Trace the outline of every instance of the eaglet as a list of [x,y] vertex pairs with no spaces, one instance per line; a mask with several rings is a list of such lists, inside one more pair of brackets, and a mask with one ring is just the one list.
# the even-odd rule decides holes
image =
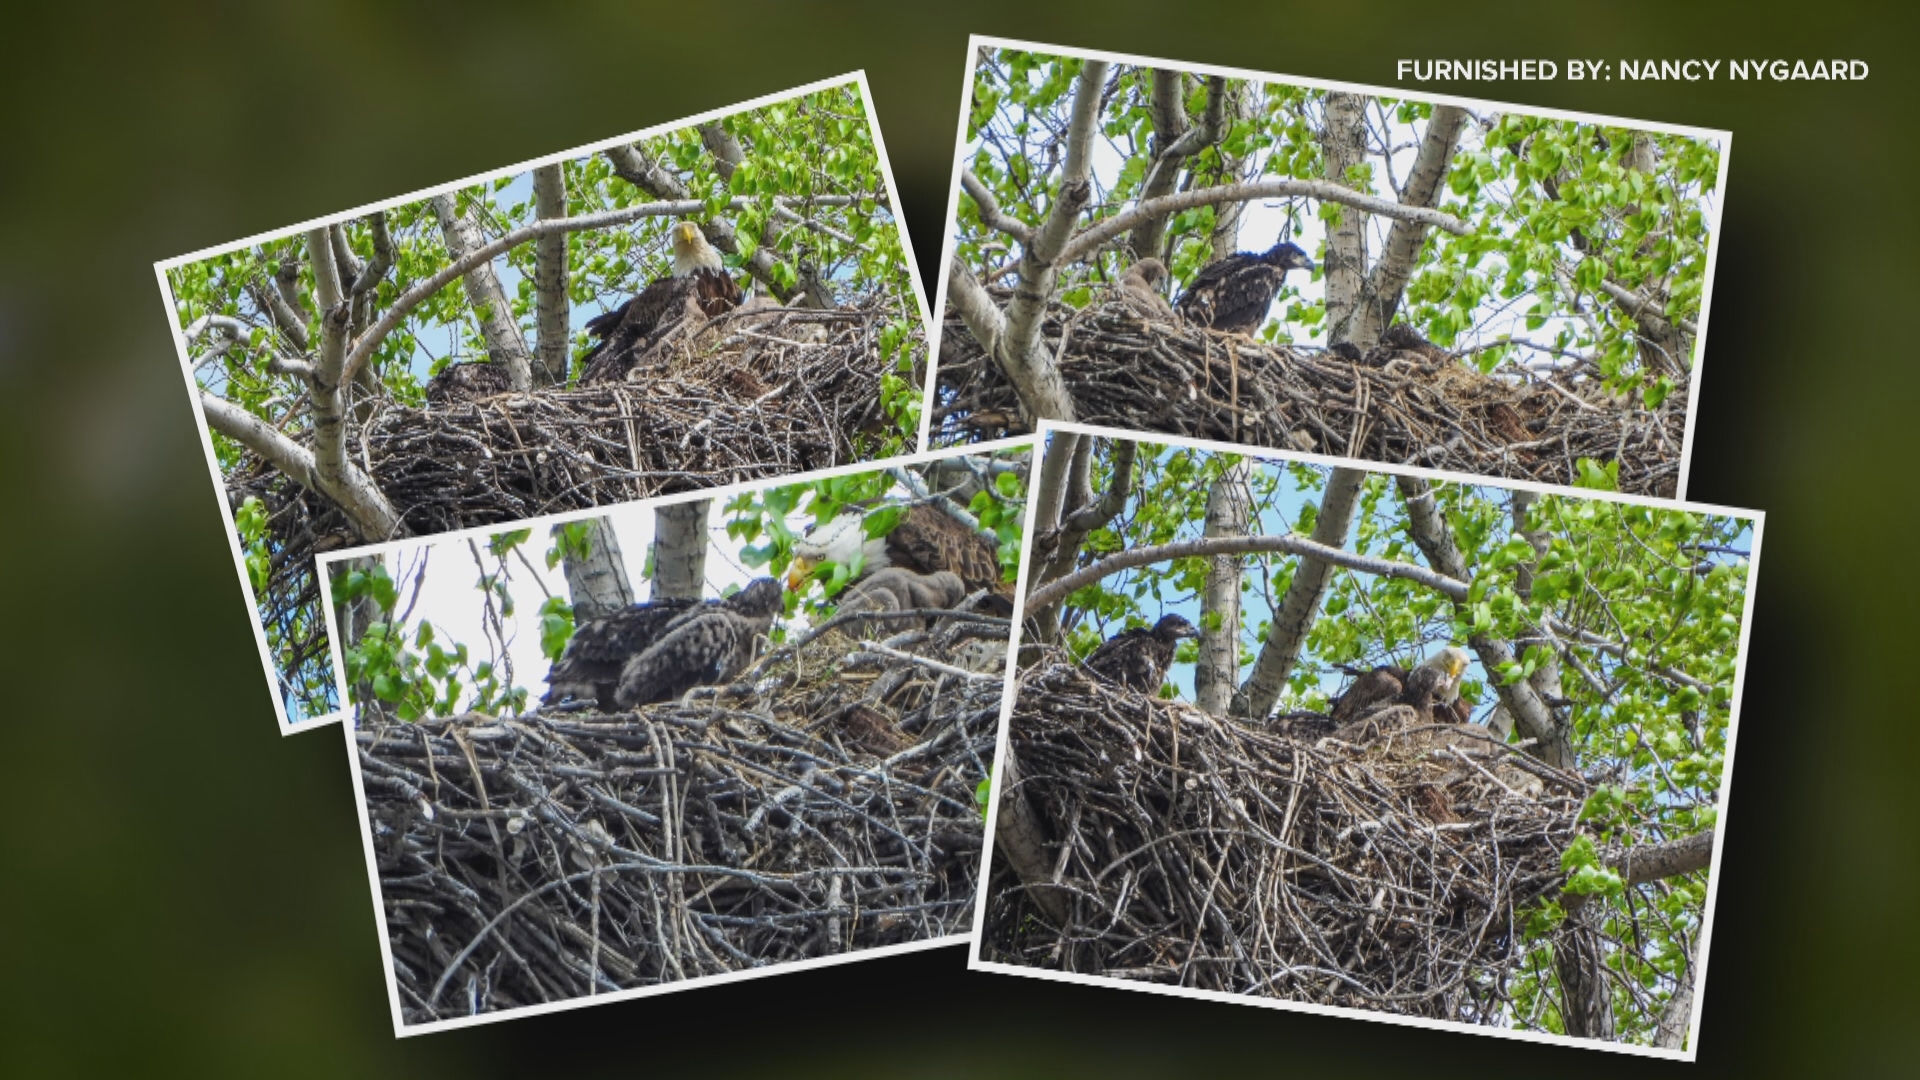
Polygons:
[[1199,637],[1199,630],[1179,614],[1164,615],[1152,628],[1136,628],[1123,631],[1096,648],[1084,661],[1086,667],[1104,681],[1149,695],[1157,694],[1171,665],[1177,643],[1181,639]]
[[779,583],[770,578],[759,578],[734,595],[716,603],[694,606],[665,628],[656,641],[624,665],[614,694],[617,705],[629,709],[676,699],[695,686],[723,683],[734,679],[752,663],[756,639],[767,633],[783,605]]
[[1205,266],[1183,293],[1176,307],[1184,320],[1224,332],[1250,333],[1258,329],[1265,320],[1271,304],[1281,288],[1288,269],[1314,270],[1315,265],[1302,249],[1290,242],[1280,241],[1264,253],[1234,253]]

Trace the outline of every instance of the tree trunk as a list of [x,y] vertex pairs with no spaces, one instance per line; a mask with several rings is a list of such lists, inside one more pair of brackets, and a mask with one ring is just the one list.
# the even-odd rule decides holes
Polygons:
[[604,517],[588,521],[588,554],[583,558],[566,555],[563,565],[576,623],[602,616],[634,603],[634,593],[628,578],[624,559],[610,521]]
[[[535,285],[538,362],[530,372],[533,386],[564,385],[568,377],[570,339],[567,253],[568,236],[557,232],[540,238],[535,245]],[[537,216],[542,220],[566,217],[565,164],[561,163],[535,169],[533,180]]]
[[[1352,206],[1341,206],[1338,224],[1328,229],[1324,262],[1325,297],[1329,344],[1348,341],[1355,327],[1368,260],[1366,229],[1367,215]],[[1324,127],[1320,134],[1326,180],[1343,187],[1355,188],[1348,171],[1365,163],[1364,122],[1367,96],[1334,91],[1328,95],[1324,108]],[[1363,348],[1372,343],[1355,341]]]
[[[1239,670],[1240,596],[1244,559],[1235,555],[1220,555],[1210,559],[1201,610],[1201,636],[1195,676],[1196,705],[1211,716],[1225,713],[1234,696]],[[1248,532],[1251,503],[1250,462],[1242,457],[1229,465],[1210,487],[1203,537],[1245,536]]]
[[[1301,557],[1256,663],[1245,684],[1235,693],[1230,713],[1244,719],[1267,717],[1288,682],[1325,593],[1334,566],[1319,559]],[[1335,468],[1330,471],[1310,539],[1329,547],[1345,549],[1358,499],[1366,474],[1357,469]]]
[[655,510],[655,529],[649,561],[652,567],[651,599],[699,599],[704,589],[704,566],[708,545],[707,527],[711,500],[704,500],[660,507]]
[[[1222,138],[1236,121],[1257,119],[1260,111],[1262,92],[1259,83],[1237,81],[1221,94],[1227,99],[1214,133],[1215,140]],[[1232,254],[1241,249],[1240,226],[1247,202],[1233,201],[1216,206],[1214,224],[1210,238],[1214,261]],[[1252,153],[1234,157],[1221,145],[1217,150],[1221,164],[1220,184],[1236,184],[1252,179],[1248,174],[1253,163]],[[1274,241],[1261,238],[1245,247],[1264,251]]]
[[[513,318],[511,305],[490,262],[478,264],[463,276],[462,280],[492,362],[503,366],[513,391],[526,391],[531,385],[531,366],[525,342]],[[451,260],[456,261],[486,243],[479,230],[467,216],[456,211],[456,195],[441,195],[431,199]]]

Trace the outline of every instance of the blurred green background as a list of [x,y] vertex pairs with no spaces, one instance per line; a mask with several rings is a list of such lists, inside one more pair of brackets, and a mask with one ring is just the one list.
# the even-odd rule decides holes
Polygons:
[[1598,1076],[1643,1063],[1598,1054],[967,973],[960,948],[401,1041],[392,1038],[366,875],[339,731],[278,737],[151,262],[857,68],[867,71],[922,268],[937,260],[970,31],[1384,85],[1399,58],[1860,58],[1874,68],[1867,84],[1483,84],[1450,89],[1482,97],[1734,130],[1690,495],[1769,514],[1701,1046],[1709,1073],[1910,1073],[1914,1060],[1915,708],[1904,688],[1914,650],[1910,448],[1918,377],[1906,335],[1913,290],[1912,16],[1868,16],[1866,5],[1582,5],[1555,19],[1533,4],[1080,4],[597,5],[566,11],[496,3],[307,6],[179,1],[153,6],[68,3],[7,15],[0,95],[0,505],[4,505],[7,731],[0,753],[0,1074],[24,1076],[120,1073],[409,1076],[679,1071],[860,1075],[1158,1075],[1251,1068],[1452,1075],[1541,1069]]

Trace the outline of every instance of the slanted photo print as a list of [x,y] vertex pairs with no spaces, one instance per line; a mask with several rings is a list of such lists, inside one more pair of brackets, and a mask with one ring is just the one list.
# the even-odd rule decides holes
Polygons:
[[1691,1059],[1695,1048],[1762,524],[1753,512],[1488,483],[1187,443],[1158,444],[1098,428],[1048,425],[1021,616],[1016,683],[996,772],[989,869],[973,959],[980,969]]
[[722,491],[714,497],[631,506],[505,529],[406,541],[321,560],[350,720],[346,726],[397,1031],[400,1035],[955,942],[973,927],[987,784],[1006,684],[1009,638],[1032,454],[1028,442]]
[[938,359],[929,412],[934,446],[1024,433],[1043,418],[1652,497],[1682,497],[1730,136],[1726,133],[977,38],[958,148],[940,295]]
[[160,264],[160,281],[283,733],[339,713],[313,558],[321,553],[901,455],[919,449],[926,310],[863,77],[856,74]]

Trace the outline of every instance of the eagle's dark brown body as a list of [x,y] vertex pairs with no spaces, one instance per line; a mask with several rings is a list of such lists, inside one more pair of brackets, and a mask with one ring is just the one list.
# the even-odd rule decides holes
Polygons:
[[1354,681],[1331,705],[1330,717],[1337,723],[1343,724],[1358,720],[1385,706],[1397,704],[1412,707],[1422,722],[1465,723],[1471,719],[1472,705],[1463,697],[1456,697],[1451,703],[1440,699],[1448,681],[1444,673],[1425,666],[1410,671],[1397,666],[1383,665],[1357,675]]
[[1133,628],[1116,635],[1095,649],[1084,661],[1086,667],[1104,681],[1146,694],[1157,694],[1171,665],[1178,640],[1198,636],[1198,630],[1181,615],[1165,615],[1151,628]]
[[430,379],[425,389],[426,400],[430,404],[449,404],[455,402],[470,401],[508,392],[511,388],[506,370],[503,366],[489,362],[461,362],[452,364]]
[[755,640],[768,631],[783,605],[780,587],[773,578],[760,578],[728,599],[691,609],[667,627],[658,640],[624,666],[614,698],[622,708],[633,708],[676,699],[693,687],[728,682],[751,665]]
[[765,633],[782,605],[778,582],[762,577],[731,597],[710,601],[660,600],[634,605],[579,625],[562,658],[549,669],[547,704],[569,697],[595,700],[603,710],[673,699],[693,686],[723,681],[739,673],[750,658],[754,636]]
[[1176,306],[1183,320],[1224,332],[1249,333],[1260,327],[1289,269],[1314,269],[1313,262],[1300,247],[1289,242],[1280,242],[1264,253],[1234,253],[1205,266],[1186,289]]
[[666,277],[653,282],[621,306],[585,323],[585,330],[598,342],[583,358],[579,385],[619,382],[641,360],[689,320],[703,322],[741,305],[744,296],[739,287],[727,273],[701,268],[685,276]]

